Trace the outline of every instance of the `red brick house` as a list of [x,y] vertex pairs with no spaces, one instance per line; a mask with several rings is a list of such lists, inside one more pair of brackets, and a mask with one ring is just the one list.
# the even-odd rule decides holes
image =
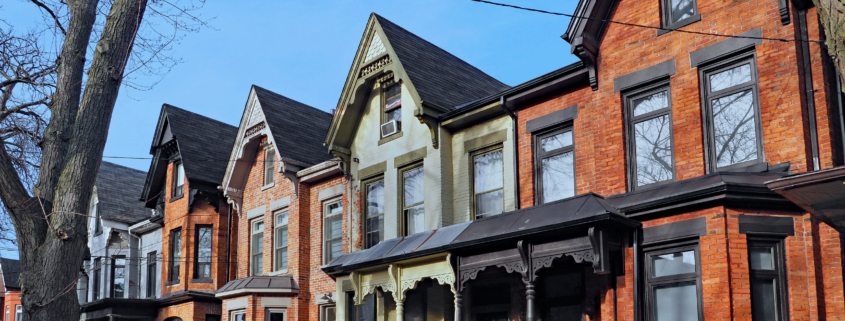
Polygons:
[[334,306],[334,281],[317,268],[344,253],[344,220],[342,215],[345,203],[346,186],[340,170],[339,160],[332,159],[322,146],[322,140],[331,120],[332,115],[254,85],[250,91],[236,139],[230,153],[230,162],[223,180],[224,195],[235,210],[238,264],[236,273],[230,282],[218,289],[216,296],[223,299],[223,320],[239,320],[333,320]]
[[[582,0],[564,37],[581,61],[516,86],[485,94],[480,84],[476,96],[453,104],[433,104],[438,98],[420,74],[452,80],[485,77],[469,67],[438,69],[451,63],[416,65],[426,54],[407,48],[427,42],[377,16],[371,17],[326,141],[328,149],[344,160],[354,193],[350,209],[352,252],[321,268],[337,280],[339,320],[467,319],[472,320],[836,320],[845,319],[843,293],[843,171],[843,136],[841,95],[835,71],[819,42],[825,39],[810,1],[737,1],[683,0],[645,1]],[[378,158],[393,147],[400,154],[416,150],[402,142],[415,125],[431,128],[430,141],[423,154],[427,176],[432,154],[445,151],[455,161],[432,182],[426,179],[424,227],[411,233],[407,199],[376,189],[399,181],[397,191],[410,186],[399,155],[382,166]],[[403,114],[407,105],[417,120],[402,123],[402,134],[382,131],[380,137],[370,134],[390,122],[368,121],[369,115],[392,112],[390,87],[400,82]],[[382,216],[385,236],[371,242],[369,221]],[[435,198],[439,204],[451,204],[450,212],[428,207]],[[611,23],[607,20],[644,25],[650,28]],[[368,92],[382,100],[361,100]],[[378,147],[358,143],[378,139]],[[453,95],[447,89],[436,94]]]
[[20,272],[20,264],[18,260],[4,258],[0,258],[0,271],[3,291],[2,302],[4,313],[2,319],[4,321],[16,321],[21,319],[23,311],[21,303]]

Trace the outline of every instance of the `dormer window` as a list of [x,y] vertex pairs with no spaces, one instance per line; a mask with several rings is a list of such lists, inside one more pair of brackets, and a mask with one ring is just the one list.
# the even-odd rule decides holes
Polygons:
[[181,162],[174,164],[173,177],[173,182],[172,199],[181,198],[184,194],[184,185],[185,175],[183,166]]
[[[669,29],[677,29],[688,25],[701,19],[697,9],[697,0],[663,0],[661,4],[662,8],[662,13],[663,27]],[[659,35],[669,31],[664,30],[660,30]]]
[[382,82],[383,95],[382,104],[383,108],[382,125],[382,137],[386,137],[397,133],[401,131],[401,106],[402,102],[401,91],[401,84],[392,80]]

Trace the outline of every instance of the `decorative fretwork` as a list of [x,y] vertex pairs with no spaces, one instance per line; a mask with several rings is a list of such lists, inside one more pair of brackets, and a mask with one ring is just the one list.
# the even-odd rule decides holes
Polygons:
[[245,131],[244,137],[249,137],[255,135],[266,127],[266,123],[265,122],[261,122],[250,128]]
[[499,267],[503,267],[508,272],[506,273],[511,273],[516,272],[522,274],[524,271],[523,265],[521,261],[513,261],[511,262],[507,262],[502,264],[498,264],[495,266]]
[[380,58],[364,67],[362,69],[360,73],[360,77],[364,77],[381,68],[391,63],[390,55],[385,55],[384,57]]
[[588,262],[595,263],[599,262],[599,257],[595,255],[595,254],[592,249],[587,250],[576,252],[570,253],[566,253],[566,255],[572,257],[576,263],[581,263],[585,261]]
[[551,267],[552,263],[554,260],[563,256],[563,252],[558,254],[552,255],[532,258],[532,268],[535,275],[537,274],[537,272],[543,268],[547,268]]
[[459,288],[458,286],[459,291],[463,289],[464,285],[467,281],[477,279],[478,273],[486,269],[486,266],[482,266],[474,268],[462,270],[460,271]]

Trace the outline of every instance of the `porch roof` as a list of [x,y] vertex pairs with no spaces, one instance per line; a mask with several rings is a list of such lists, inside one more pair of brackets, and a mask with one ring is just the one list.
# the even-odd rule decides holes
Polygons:
[[230,281],[216,291],[216,297],[222,298],[244,294],[255,293],[275,293],[296,294],[299,292],[299,288],[291,275],[282,275],[280,276],[251,276]]
[[607,202],[602,196],[592,193],[577,196],[541,205],[509,212],[490,217],[445,227],[432,231],[428,231],[383,241],[370,249],[345,254],[321,269],[331,275],[348,273],[354,270],[406,260],[449,251],[467,251],[481,247],[495,247],[505,243],[510,244],[521,238],[544,237],[569,230],[580,230],[597,223],[612,224],[634,228],[641,226],[639,222],[627,218]]
[[818,171],[793,175],[766,182],[767,186],[837,230],[841,233],[845,233],[845,196],[845,165],[834,168]]

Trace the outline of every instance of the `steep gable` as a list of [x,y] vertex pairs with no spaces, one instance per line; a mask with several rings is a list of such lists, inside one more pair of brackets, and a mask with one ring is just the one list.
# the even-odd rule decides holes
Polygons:
[[177,141],[185,172],[185,176],[189,179],[218,185],[222,182],[228,161],[225,157],[228,153],[234,141],[237,131],[237,127],[170,105],[165,105],[167,115],[171,130]]
[[102,218],[126,223],[131,223],[148,217],[152,214],[144,206],[144,202],[139,200],[138,195],[142,192],[146,176],[145,172],[118,165],[113,163],[103,161],[100,166],[95,183],[97,193],[98,205],[98,209]]

